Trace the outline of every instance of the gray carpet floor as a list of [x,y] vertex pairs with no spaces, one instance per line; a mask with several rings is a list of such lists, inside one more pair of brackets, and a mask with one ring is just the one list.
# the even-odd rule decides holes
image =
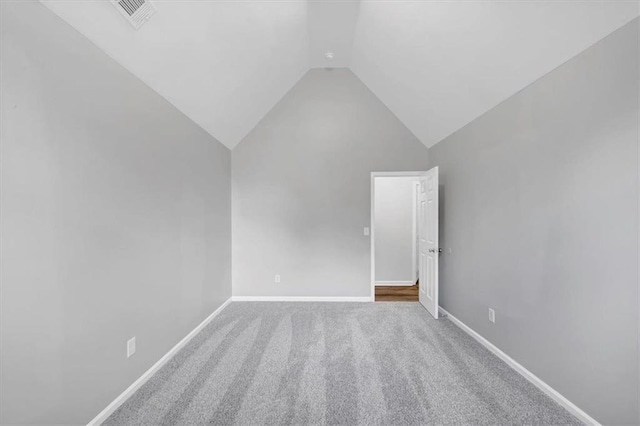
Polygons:
[[106,420],[105,425],[314,425],[318,424],[369,425],[551,425],[580,424],[576,419],[504,363],[446,319],[434,320],[419,303],[281,303],[233,302],[126,402]]

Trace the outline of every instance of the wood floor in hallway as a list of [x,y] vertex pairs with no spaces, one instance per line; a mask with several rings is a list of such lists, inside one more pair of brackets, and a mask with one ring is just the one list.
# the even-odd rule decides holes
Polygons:
[[411,286],[375,286],[375,301],[392,301],[411,302],[413,301],[418,302],[418,293],[419,285],[418,284]]

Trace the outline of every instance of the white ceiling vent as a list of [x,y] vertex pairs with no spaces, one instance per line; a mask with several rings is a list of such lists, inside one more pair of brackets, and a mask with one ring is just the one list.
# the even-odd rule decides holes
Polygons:
[[110,0],[111,2],[121,13],[135,29],[139,29],[149,18],[155,14],[156,10],[150,0]]

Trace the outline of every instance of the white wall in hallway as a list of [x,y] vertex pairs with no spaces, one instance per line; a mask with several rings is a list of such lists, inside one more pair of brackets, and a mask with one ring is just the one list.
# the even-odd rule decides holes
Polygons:
[[374,190],[375,244],[375,282],[387,285],[393,283],[411,285],[415,280],[414,260],[415,228],[415,183],[418,179],[414,177],[376,177]]

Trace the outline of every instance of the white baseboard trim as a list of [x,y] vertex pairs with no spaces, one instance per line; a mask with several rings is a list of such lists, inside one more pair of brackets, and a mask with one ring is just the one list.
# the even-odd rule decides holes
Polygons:
[[457,326],[468,334],[529,381],[564,408],[584,423],[588,425],[599,426],[602,425],[562,395],[541,379],[528,370],[475,331],[447,311],[440,307],[440,310],[446,314],[448,318]]
[[372,302],[371,297],[300,297],[292,296],[294,297],[286,296],[233,296],[231,301],[238,302],[267,302],[265,301],[272,302]]
[[158,361],[144,373],[139,378],[117,397],[101,412],[93,419],[89,422],[87,426],[96,426],[100,425],[115,411],[136,391],[146,382],[181,349],[227,306],[233,300],[229,298],[218,308],[197,326],[179,342],[172,348]]
[[376,281],[373,283],[377,286],[411,286],[415,285],[416,281]]

